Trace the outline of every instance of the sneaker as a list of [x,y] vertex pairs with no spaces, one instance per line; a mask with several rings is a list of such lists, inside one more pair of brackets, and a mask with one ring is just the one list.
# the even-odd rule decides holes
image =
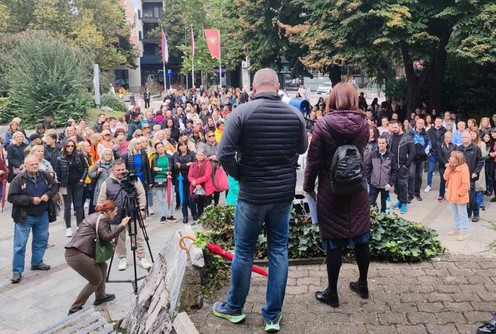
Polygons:
[[16,284],[20,282],[22,278],[22,274],[17,272],[14,272],[12,278],[11,277],[11,282],[12,284]]
[[460,234],[459,236],[458,234],[457,240],[459,241],[463,241],[468,239],[468,235],[466,234]]
[[50,269],[50,266],[42,262],[42,263],[39,264],[35,266],[31,266],[31,270],[35,270],[46,271]]
[[495,319],[491,319],[490,321],[484,323],[484,325],[479,326],[477,329],[476,334],[496,334],[496,321]]
[[457,236],[461,234],[462,233],[458,230],[451,230],[448,234],[448,236]]
[[144,269],[148,269],[151,268],[152,264],[145,258],[143,258],[139,260],[139,262],[140,266]]
[[154,212],[152,207],[148,207],[148,211],[149,215],[154,215]]
[[68,312],[67,316],[68,314],[68,316],[77,312],[83,309],[83,307],[74,307],[76,308],[71,308]]
[[401,205],[401,201],[397,201],[396,204],[391,208],[395,209],[399,209]]
[[369,297],[369,293],[367,283],[364,284],[359,281],[355,282],[350,282],[349,285],[350,290],[356,293],[363,299],[368,299]]
[[416,196],[415,194],[415,197],[418,201],[422,201],[423,200],[420,195],[421,194],[417,194]]
[[438,196],[438,201],[442,201],[444,198],[444,196],[440,196],[442,195]]
[[118,266],[118,270],[121,271],[126,270],[127,266],[127,259],[125,258],[121,258],[119,261]]
[[176,205],[175,207],[175,211],[178,211],[180,209],[180,205]]
[[280,313],[276,320],[272,321],[265,320],[265,332],[270,333],[275,333],[279,331],[280,329],[280,322],[282,318],[282,313]]
[[492,203],[496,202],[496,196],[490,199],[492,200],[488,201]]
[[183,218],[183,224],[188,224],[189,219],[190,218],[187,217]]
[[168,219],[166,220],[173,222],[177,222],[177,220],[174,216],[170,216],[166,218]]
[[425,193],[426,191],[426,193],[430,191],[431,190],[431,186],[429,185],[428,184],[424,190]]
[[216,302],[213,306],[213,314],[218,317],[224,319],[225,319],[235,324],[237,324],[243,322],[246,318],[246,316],[241,309],[238,310],[230,308],[227,304],[227,302],[224,303],[220,302]]
[[71,237],[73,236],[72,231],[72,229],[70,228],[66,228],[66,234],[65,232],[66,237],[70,238]]
[[93,305],[97,306],[104,303],[115,299],[115,295],[113,294],[106,294],[106,297],[100,299],[96,299],[93,304]]
[[483,211],[485,211],[485,206],[481,206],[480,209]]
[[479,216],[478,215],[474,215],[472,218],[472,222],[479,222]]
[[162,223],[162,224],[166,222],[167,218],[164,216],[163,215],[160,219],[160,223]]
[[410,204],[415,197],[414,195],[409,195],[407,199],[407,203]]
[[47,248],[50,248],[55,247],[55,244],[49,243],[47,244]]
[[407,210],[407,204],[403,203],[402,203],[400,211],[401,214],[405,214]]

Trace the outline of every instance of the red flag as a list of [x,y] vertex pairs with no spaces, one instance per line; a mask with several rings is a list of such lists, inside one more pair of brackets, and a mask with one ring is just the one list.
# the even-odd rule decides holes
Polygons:
[[193,28],[191,25],[191,53],[193,58],[195,55],[195,42],[193,30]]
[[205,29],[204,32],[205,32],[205,36],[210,53],[212,57],[213,58],[220,59],[220,31],[216,29]]
[[163,62],[168,62],[169,58],[168,46],[167,45],[167,40],[163,30],[161,30],[161,46],[162,58]]

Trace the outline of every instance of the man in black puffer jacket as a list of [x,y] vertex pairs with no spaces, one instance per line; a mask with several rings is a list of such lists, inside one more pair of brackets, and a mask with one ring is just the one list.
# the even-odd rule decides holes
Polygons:
[[246,317],[242,311],[250,285],[251,270],[256,243],[264,221],[267,231],[270,263],[266,303],[261,312],[266,322],[266,331],[278,331],[288,272],[288,252],[287,248],[290,210],[295,195],[297,154],[303,154],[307,147],[307,138],[304,118],[297,109],[282,102],[278,94],[279,85],[276,73],[270,69],[261,69],[255,75],[253,85],[254,100],[241,105],[229,116],[217,152],[218,160],[228,174],[239,181],[239,198],[236,206],[235,225],[235,257],[232,265],[231,286],[227,301],[215,303],[213,312],[217,316],[235,323],[243,321]]

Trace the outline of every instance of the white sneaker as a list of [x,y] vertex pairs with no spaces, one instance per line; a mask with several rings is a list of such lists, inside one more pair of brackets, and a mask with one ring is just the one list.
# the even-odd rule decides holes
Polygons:
[[65,232],[66,237],[70,238],[71,237],[73,236],[72,231],[72,229],[70,228],[66,228],[66,234]]
[[143,269],[147,269],[151,268],[152,265],[151,264],[146,258],[143,258],[139,260],[139,262],[141,266]]
[[426,192],[426,193],[430,191],[431,190],[431,186],[427,185],[425,189],[424,188],[424,192]]
[[125,258],[121,258],[119,261],[118,266],[118,270],[121,271],[125,270],[127,267],[127,259]]
[[153,208],[151,207],[149,207],[148,210],[149,215],[153,215],[154,213]]

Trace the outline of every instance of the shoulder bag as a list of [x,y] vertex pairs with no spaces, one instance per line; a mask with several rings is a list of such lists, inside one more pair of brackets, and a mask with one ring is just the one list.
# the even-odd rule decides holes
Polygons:
[[102,214],[100,214],[97,220],[96,227],[95,249],[95,262],[98,263],[102,263],[106,261],[112,257],[113,255],[113,247],[112,243],[100,241],[98,231],[99,222],[102,216]]

